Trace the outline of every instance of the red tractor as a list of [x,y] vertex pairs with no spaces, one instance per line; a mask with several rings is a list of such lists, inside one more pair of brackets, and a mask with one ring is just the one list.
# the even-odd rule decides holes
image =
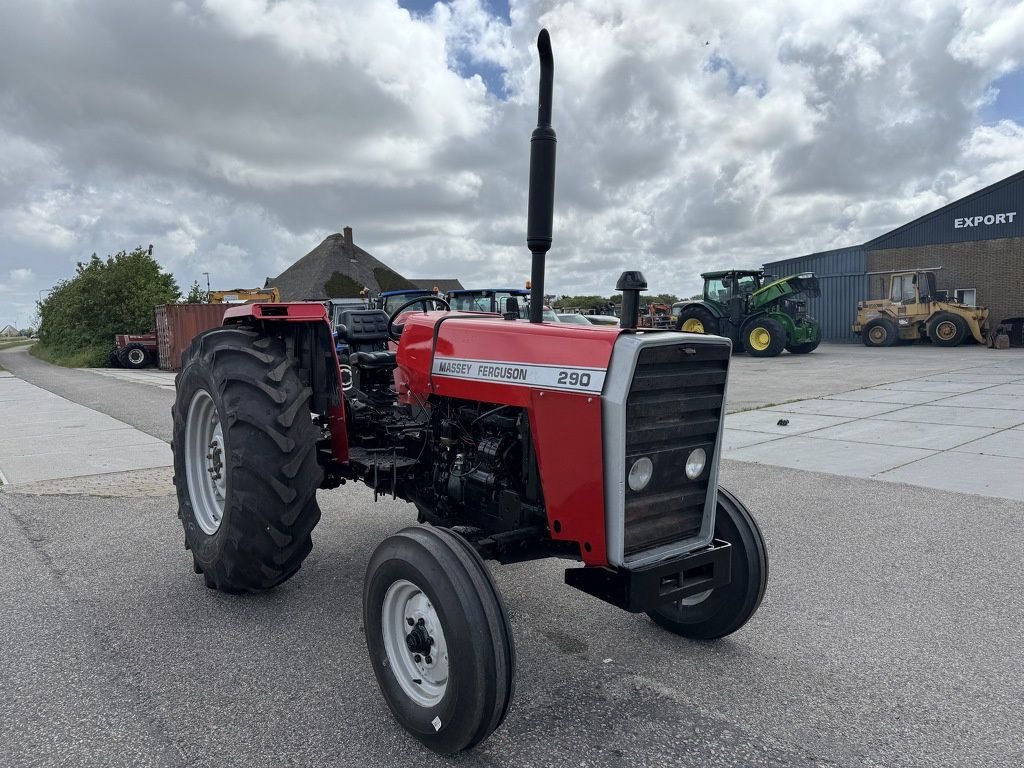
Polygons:
[[[232,594],[270,589],[295,575],[312,548],[311,534],[320,517],[316,492],[356,481],[415,506],[418,522],[381,542],[370,559],[363,589],[363,620],[370,661],[384,698],[401,726],[431,750],[448,754],[475,746],[496,729],[508,713],[514,685],[515,651],[506,609],[483,559],[511,562],[553,557],[583,562],[564,571],[566,583],[629,612],[645,612],[662,627],[685,638],[715,639],[738,630],[759,607],[768,577],[767,553],[758,526],[740,500],[716,484],[731,342],[721,337],[637,328],[639,293],[647,287],[639,272],[624,272],[615,289],[623,291],[622,327],[592,327],[542,322],[544,258],[551,245],[556,136],[550,125],[553,61],[548,33],[538,36],[541,65],[539,121],[532,137],[527,240],[533,259],[529,321],[513,314],[455,312],[434,295],[411,299],[423,312],[343,309],[335,330],[349,347],[353,386],[343,391],[331,328],[321,304],[253,304],[229,308],[224,325],[194,339],[178,377],[173,436],[175,483],[186,546],[207,586]],[[570,463],[561,451],[568,433],[578,448]]]

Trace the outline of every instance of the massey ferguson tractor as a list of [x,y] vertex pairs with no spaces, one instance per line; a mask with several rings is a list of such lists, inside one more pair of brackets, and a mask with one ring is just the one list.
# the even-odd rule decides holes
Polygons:
[[[500,726],[511,706],[515,671],[513,635],[503,602],[484,560],[506,563],[556,556],[574,562],[565,572],[565,583],[628,612],[646,612],[658,625],[684,638],[711,640],[737,631],[757,610],[765,590],[769,567],[763,538],[751,514],[735,496],[717,485],[731,344],[723,337],[637,328],[639,293],[647,287],[640,272],[625,271],[615,288],[623,292],[622,327],[590,327],[543,321],[544,261],[551,244],[556,140],[551,124],[553,59],[547,30],[537,39],[541,65],[538,126],[532,134],[527,241],[533,257],[530,314],[455,312],[438,296],[415,297],[416,311],[344,310],[335,329],[350,348],[351,386],[343,391],[332,333],[323,305],[307,303],[249,304],[228,309],[224,326],[198,335],[185,355],[173,411],[174,479],[187,548],[207,587],[234,594],[269,589],[296,575],[312,547],[311,535],[321,515],[316,493],[358,480],[382,496],[404,499],[415,508],[415,523],[382,541],[371,556],[365,577],[362,610],[369,660],[384,697],[399,724],[429,749],[446,754],[472,748]],[[562,453],[567,433],[577,445],[571,462]]]

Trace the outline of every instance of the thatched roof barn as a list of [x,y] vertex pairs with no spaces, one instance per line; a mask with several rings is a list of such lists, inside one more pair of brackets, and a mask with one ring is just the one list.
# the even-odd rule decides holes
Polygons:
[[321,300],[329,298],[359,298],[361,289],[366,288],[373,292],[410,288],[416,288],[414,284],[353,243],[352,228],[346,226],[343,231],[329,236],[315,248],[275,278],[268,278],[264,287],[274,286],[280,289],[282,301]]

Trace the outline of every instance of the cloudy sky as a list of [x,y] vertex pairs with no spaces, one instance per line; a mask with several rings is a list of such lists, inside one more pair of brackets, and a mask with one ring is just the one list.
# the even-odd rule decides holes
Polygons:
[[29,324],[40,292],[73,273],[76,260],[152,243],[155,255],[185,289],[207,271],[215,289],[260,285],[344,225],[353,226],[357,243],[409,277],[458,277],[466,284],[521,283],[529,273],[525,226],[528,138],[536,119],[536,33],[543,25],[551,31],[555,58],[554,126],[559,137],[554,248],[549,257],[548,288],[563,293],[609,293],[623,268],[641,268],[653,290],[689,294],[706,268],[750,264],[858,243],[1024,168],[1024,5],[1016,1],[958,0],[845,1],[485,0],[0,0],[0,323]]

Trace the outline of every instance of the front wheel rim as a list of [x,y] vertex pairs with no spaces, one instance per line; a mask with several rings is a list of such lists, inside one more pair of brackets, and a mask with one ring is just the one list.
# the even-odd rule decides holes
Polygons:
[[690,318],[685,320],[682,326],[682,330],[685,332],[699,333],[703,334],[705,331],[703,324],[699,319],[694,318]]
[[186,419],[185,450],[185,465],[189,496],[194,516],[198,525],[208,535],[215,535],[223,519],[226,497],[227,469],[224,435],[216,405],[208,392],[204,390],[198,390],[190,402]]
[[137,365],[142,363],[144,359],[144,352],[138,348],[129,350],[128,355],[128,360],[133,364]]
[[758,351],[763,351],[769,347],[771,340],[771,335],[766,329],[758,327],[752,330],[748,337],[749,345],[754,349]]
[[381,610],[383,644],[392,674],[406,696],[417,705],[426,708],[436,706],[445,695],[449,677],[448,649],[440,618],[431,601],[421,589],[410,581],[402,579],[391,584],[384,597]]
[[952,340],[956,335],[956,327],[952,322],[944,321],[938,325],[936,330],[939,338],[945,341]]
[[869,336],[872,341],[876,343],[880,343],[884,341],[887,335],[887,333],[884,328],[878,327],[877,326],[869,331]]

